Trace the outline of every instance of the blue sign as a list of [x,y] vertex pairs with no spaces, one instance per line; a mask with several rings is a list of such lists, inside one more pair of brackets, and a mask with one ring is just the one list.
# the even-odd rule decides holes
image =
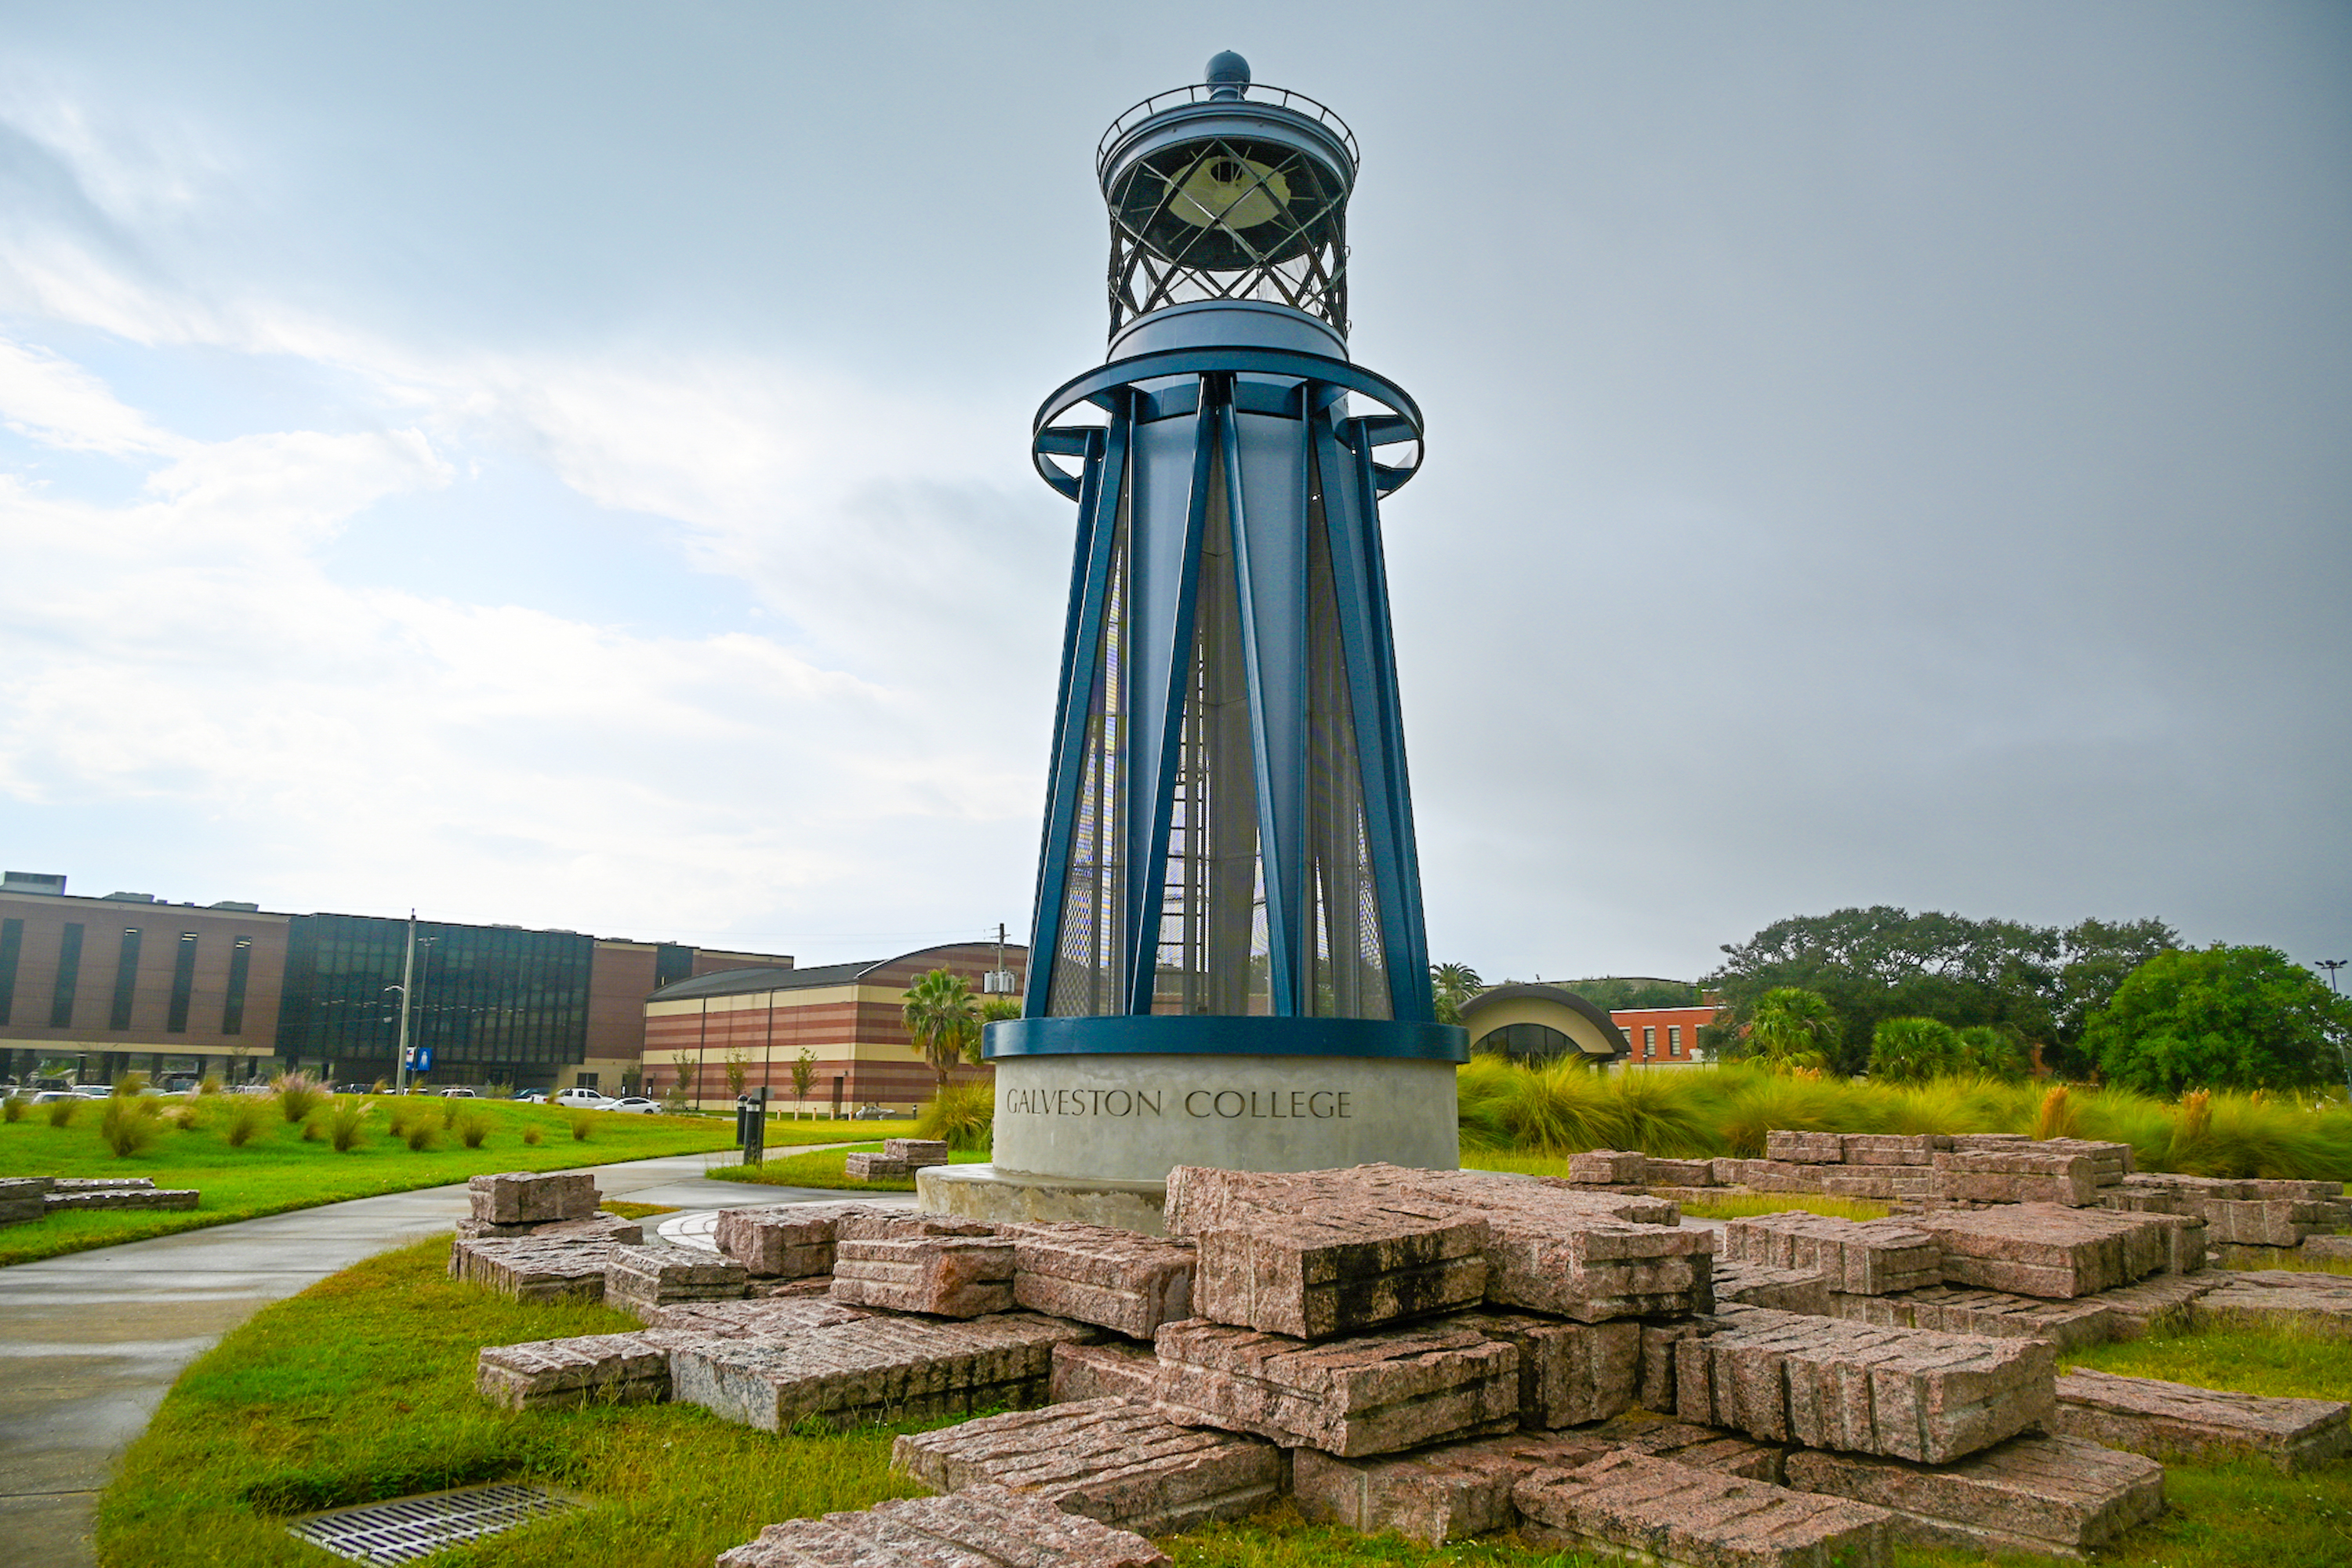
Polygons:
[[407,1048],[405,1055],[405,1064],[410,1070],[420,1072],[430,1072],[433,1067],[433,1047],[426,1046],[413,1046]]

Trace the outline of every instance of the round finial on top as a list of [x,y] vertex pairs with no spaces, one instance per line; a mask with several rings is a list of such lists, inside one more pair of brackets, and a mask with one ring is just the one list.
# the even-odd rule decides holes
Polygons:
[[1251,71],[1247,60],[1235,51],[1224,50],[1213,57],[1206,65],[1203,80],[1212,88],[1212,99],[1223,100],[1238,100],[1244,96],[1251,81]]

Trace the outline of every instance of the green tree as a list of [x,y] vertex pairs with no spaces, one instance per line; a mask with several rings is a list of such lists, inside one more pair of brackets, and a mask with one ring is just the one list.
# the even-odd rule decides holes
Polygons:
[[803,1047],[790,1064],[790,1072],[796,1102],[803,1105],[810,1096],[815,1076],[816,1059],[812,1049]]
[[1468,965],[1450,963],[1432,964],[1430,973],[1436,1022],[1458,1026],[1461,1022],[1460,1006],[1486,987],[1476,970]]
[[2205,949],[2163,951],[2141,964],[2116,988],[2110,1003],[2089,1017],[2082,1045],[2107,1079],[2126,1087],[2168,1096],[2196,1089],[2296,1088],[2334,1081],[2340,1068],[2336,1042],[2352,1024],[2352,1008],[2315,977],[2273,948],[2214,944]]
[[1958,1052],[1954,1069],[1960,1073],[1979,1075],[2014,1082],[2029,1075],[2028,1058],[2016,1037],[2007,1030],[1989,1026],[1974,1026],[1957,1031]]
[[1566,983],[1565,987],[1604,1011],[1682,1007],[1700,1005],[1703,999],[1697,985],[1689,983],[1649,977],[1597,977]]
[[1817,993],[1796,987],[1780,987],[1766,992],[1759,1000],[1741,1035],[1742,1054],[1779,1071],[1823,1068],[1829,1061],[1829,1047],[1837,1038],[1837,1018],[1828,1001]]
[[1922,1082],[1958,1071],[1963,1049],[1959,1033],[1934,1018],[1906,1017],[1883,1020],[1874,1027],[1868,1069],[1873,1079],[1895,1082]]
[[967,1040],[977,1037],[980,1017],[968,980],[942,967],[923,974],[913,987],[902,994],[902,1018],[913,1040],[913,1049],[931,1066],[938,1089],[946,1089],[950,1069],[963,1058]]
[[1018,997],[998,994],[985,997],[979,1003],[977,1025],[967,1040],[964,1049],[965,1059],[973,1066],[983,1065],[982,1048],[982,1031],[987,1024],[1017,1019],[1023,1016],[1024,1004]]
[[2086,920],[2067,930],[1876,905],[1784,920],[1765,928],[1743,943],[1725,945],[1726,962],[1701,984],[1720,993],[1736,1020],[1745,1023],[1765,992],[1788,985],[1816,991],[1829,1001],[1843,1026],[1829,1053],[1837,1069],[1850,1072],[1864,1065],[1879,1022],[1899,1017],[1931,1017],[1959,1030],[1982,1025],[2002,1030],[2013,1040],[2051,1047],[2054,1066],[2088,1067],[2074,1045],[2086,1019],[2137,964],[2178,941],[2160,920],[2117,922]]

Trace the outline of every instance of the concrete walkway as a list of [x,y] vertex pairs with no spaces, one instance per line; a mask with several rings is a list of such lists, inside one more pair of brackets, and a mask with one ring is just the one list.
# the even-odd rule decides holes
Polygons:
[[[121,1453],[143,1429],[179,1373],[222,1336],[261,1309],[378,1252],[447,1230],[469,1211],[463,1184],[352,1200],[0,1268],[0,1568],[91,1568],[95,1500]],[[842,1193],[712,1181],[701,1177],[707,1163],[733,1158],[722,1151],[591,1167],[604,1198],[698,1210],[842,1198]]]

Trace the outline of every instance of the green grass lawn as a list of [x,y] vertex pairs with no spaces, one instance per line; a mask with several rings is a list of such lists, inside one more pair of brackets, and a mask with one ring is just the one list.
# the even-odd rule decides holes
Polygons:
[[[912,1178],[851,1179],[844,1173],[847,1155],[854,1152],[881,1152],[883,1144],[877,1142],[847,1147],[768,1159],[759,1166],[734,1164],[713,1167],[703,1173],[707,1178],[753,1184],[836,1190],[910,1193],[917,1189]],[[985,1163],[990,1157],[986,1152],[957,1152],[950,1153],[950,1163]]]
[[[262,1311],[194,1364],[175,1385],[100,1501],[98,1548],[106,1568],[226,1563],[299,1567],[325,1561],[283,1531],[291,1517],[309,1511],[499,1479],[538,1479],[586,1496],[593,1506],[434,1560],[439,1564],[533,1568],[625,1562],[635,1568],[698,1568],[772,1522],[917,1493],[887,1468],[895,1427],[771,1436],[730,1425],[692,1405],[617,1406],[516,1414],[489,1408],[472,1391],[477,1346],[635,1327],[635,1320],[601,1307],[527,1307],[444,1277],[445,1240],[383,1254]],[[2288,1479],[2263,1465],[2172,1466],[2167,1471],[2171,1513],[2095,1562],[2125,1568],[2342,1568],[2352,1534],[2352,1465]],[[1161,1542],[1182,1568],[1567,1568],[1594,1561],[1506,1539],[1432,1550],[1307,1524],[1286,1504],[1245,1521],[1204,1528]],[[2296,1335],[2233,1331],[2169,1336],[2095,1349],[2070,1362],[2143,1375],[2327,1397],[2352,1395],[2352,1358]],[[1975,1568],[1982,1557],[1903,1548],[1897,1568]]]
[[[203,1193],[198,1209],[182,1213],[124,1211],[58,1215],[0,1230],[0,1266],[356,1197],[449,1184],[485,1172],[558,1169],[728,1148],[733,1136],[731,1120],[588,1112],[589,1137],[576,1141],[566,1108],[482,1100],[377,1100],[354,1149],[338,1153],[325,1138],[304,1142],[300,1126],[285,1122],[272,1100],[260,1132],[242,1147],[231,1147],[224,1132],[235,1096],[197,1099],[198,1129],[186,1131],[167,1125],[145,1152],[118,1158],[99,1137],[100,1102],[81,1106],[69,1126],[51,1127],[37,1107],[18,1122],[0,1124],[0,1175],[144,1176],[160,1187],[195,1187]],[[478,1113],[488,1128],[479,1148],[467,1149],[456,1129],[437,1130],[431,1148],[415,1152],[386,1131],[387,1111],[395,1103],[417,1115]]]

